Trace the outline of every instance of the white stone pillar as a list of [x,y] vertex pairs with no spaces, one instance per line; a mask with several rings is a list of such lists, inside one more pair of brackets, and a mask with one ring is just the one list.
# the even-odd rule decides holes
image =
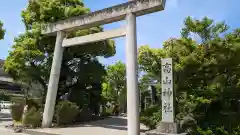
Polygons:
[[137,59],[137,49],[136,20],[136,15],[132,14],[134,13],[128,13],[126,17],[127,24],[126,45],[126,64],[127,84],[127,106],[128,126],[128,135],[138,135],[140,134],[139,107],[139,97],[138,82],[138,78]]
[[163,58],[165,59],[161,59],[161,67],[162,65],[161,72],[161,78],[162,96],[162,122],[170,123],[174,123],[175,116],[174,113],[174,99],[173,82],[174,84],[173,77],[173,73],[172,66],[173,68],[172,62],[172,58]]
[[43,116],[42,127],[45,128],[51,127],[53,117],[57,93],[59,80],[61,68],[63,53],[64,49],[62,46],[63,39],[65,38],[65,32],[59,31],[57,34],[57,36],[55,46],[53,59],[50,76],[48,87],[48,88],[45,105]]

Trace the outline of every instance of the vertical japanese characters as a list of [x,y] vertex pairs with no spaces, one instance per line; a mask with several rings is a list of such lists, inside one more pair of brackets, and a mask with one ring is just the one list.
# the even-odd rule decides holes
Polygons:
[[161,60],[162,72],[161,79],[162,86],[161,84],[162,90],[162,122],[174,122],[174,116],[173,95],[173,79],[172,62],[172,58],[166,58]]

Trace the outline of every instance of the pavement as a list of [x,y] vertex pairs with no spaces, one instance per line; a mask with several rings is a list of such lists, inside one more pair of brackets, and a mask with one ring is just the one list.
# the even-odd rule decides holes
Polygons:
[[[32,129],[24,130],[23,133],[14,133],[13,130],[5,128],[6,125],[10,125],[12,124],[11,115],[9,114],[4,113],[0,113],[0,135],[127,135],[127,118],[125,117],[112,117],[101,120],[91,122],[84,124],[76,125],[72,127],[60,128],[54,128],[36,129]],[[147,129],[144,125],[140,125],[141,131],[141,135],[144,135],[144,132],[148,130]]]
[[27,135],[29,134],[19,133],[14,133],[13,130],[5,128],[5,127],[0,126],[0,135]]
[[[36,135],[41,135],[41,134],[38,133],[43,133],[42,135],[123,135],[127,135],[127,118],[125,117],[113,117],[102,120],[100,120],[92,122],[85,124],[78,125],[73,127],[61,128],[50,128],[40,129],[28,130],[28,133],[35,135],[35,133],[38,132]],[[143,125],[140,126],[141,130],[141,135],[144,135],[144,132],[148,129]],[[29,131],[33,131],[34,132],[29,132]]]
[[5,128],[6,125],[11,125],[12,123],[11,115],[8,113],[0,113],[0,135],[26,135],[28,134],[20,133],[14,133],[13,130]]

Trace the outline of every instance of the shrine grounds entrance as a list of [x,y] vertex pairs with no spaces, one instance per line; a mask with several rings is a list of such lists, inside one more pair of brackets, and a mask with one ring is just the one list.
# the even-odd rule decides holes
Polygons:
[[[53,61],[50,76],[44,111],[43,116],[42,127],[50,127],[51,125],[54,112],[54,109],[57,92],[61,66],[64,47],[68,47],[76,45],[81,45],[92,42],[100,41],[108,39],[126,36],[126,62],[127,84],[127,104],[128,126],[128,135],[139,135],[140,131],[139,110],[139,97],[138,82],[137,59],[137,50],[136,21],[136,17],[144,15],[155,12],[164,10],[166,0],[129,0],[131,1],[121,4],[94,12],[81,16],[74,17],[54,23],[49,24],[42,26],[42,34],[47,35],[57,35],[56,40]],[[65,38],[67,34],[75,30],[79,30],[92,27],[111,23],[119,21],[126,19],[126,26],[123,28],[107,31],[89,35],[67,39]]]

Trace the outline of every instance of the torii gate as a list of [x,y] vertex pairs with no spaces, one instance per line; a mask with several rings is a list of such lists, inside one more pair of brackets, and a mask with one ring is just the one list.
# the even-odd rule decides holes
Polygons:
[[[52,65],[45,106],[43,116],[42,127],[50,127],[53,118],[55,102],[58,88],[59,78],[61,66],[64,47],[66,47],[104,40],[119,37],[126,36],[126,62],[127,84],[127,98],[128,132],[129,135],[139,135],[140,131],[139,110],[139,96],[138,83],[137,60],[137,48],[136,25],[136,17],[155,12],[159,11],[164,10],[166,0],[130,0],[128,2],[94,12],[80,16],[74,17],[54,23],[49,24],[42,26],[42,34],[47,35],[57,34]],[[92,27],[124,20],[126,18],[126,27],[115,30],[107,31],[89,35],[75,38],[65,39],[65,35],[69,32],[74,30],[78,30]]]

